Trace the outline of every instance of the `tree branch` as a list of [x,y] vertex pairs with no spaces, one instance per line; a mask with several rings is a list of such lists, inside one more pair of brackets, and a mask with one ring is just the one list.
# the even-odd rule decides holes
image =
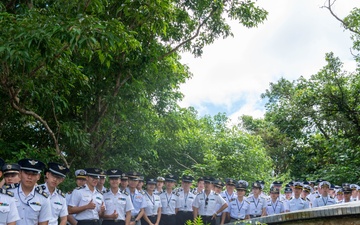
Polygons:
[[329,10],[333,17],[343,24],[346,29],[350,30],[350,31],[359,35],[360,35],[360,32],[357,31],[348,26],[348,24],[346,24],[344,20],[340,19],[333,11],[331,7],[333,6],[336,1],[337,0],[330,1],[332,0],[328,0],[328,4],[327,6],[325,5],[321,8],[325,8]]
[[194,35],[187,39],[182,42],[175,47],[171,50],[163,55],[158,59],[159,61],[163,59],[171,54],[175,52],[181,47],[187,43],[192,41],[193,40],[197,37],[199,36],[201,28],[205,25],[205,24],[212,16],[215,13],[216,9],[217,8],[213,8],[209,15],[200,23]]
[[31,116],[33,117],[42,123],[45,128],[50,135],[54,142],[56,152],[61,158],[66,166],[69,167],[69,165],[66,159],[62,153],[59,147],[58,139],[56,137],[54,133],[46,121],[40,116],[34,112],[32,111],[27,110],[23,108],[18,105],[18,96],[19,90],[15,91],[12,87],[10,88],[9,89],[9,93],[11,100],[11,106],[16,110],[25,115]]

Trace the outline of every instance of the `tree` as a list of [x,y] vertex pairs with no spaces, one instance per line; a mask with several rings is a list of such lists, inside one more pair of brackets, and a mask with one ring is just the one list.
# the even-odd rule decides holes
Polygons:
[[[266,19],[267,12],[257,6],[251,1],[170,1],[113,0],[69,1],[42,0],[38,1],[21,1],[5,0],[0,3],[0,56],[1,60],[0,75],[0,95],[4,113],[1,117],[0,145],[5,148],[8,159],[15,159],[20,155],[28,155],[36,150],[44,153],[42,157],[47,161],[61,159],[66,165],[90,163],[100,165],[108,148],[116,143],[114,136],[121,129],[129,131],[139,128],[139,124],[134,125],[128,118],[136,119],[133,114],[151,114],[154,107],[160,115],[171,110],[171,102],[175,102],[182,96],[177,92],[179,84],[191,76],[186,67],[180,64],[178,52],[189,51],[200,57],[203,47],[212,43],[218,38],[232,35],[226,17],[237,20],[246,27],[255,27]],[[15,150],[15,155],[9,154]]]

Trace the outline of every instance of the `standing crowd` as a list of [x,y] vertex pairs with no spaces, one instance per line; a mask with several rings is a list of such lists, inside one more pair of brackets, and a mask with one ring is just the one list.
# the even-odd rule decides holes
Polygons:
[[[217,225],[259,217],[323,206],[344,203],[358,200],[360,196],[357,185],[345,183],[340,186],[335,186],[324,180],[318,180],[314,182],[291,182],[285,185],[284,194],[282,194],[282,182],[278,181],[271,182],[268,196],[264,191],[264,181],[255,181],[250,185],[244,180],[227,179],[223,181],[207,176],[198,178],[196,188],[191,188],[195,179],[191,176],[185,175],[181,177],[181,186],[176,187],[179,178],[171,174],[161,177],[145,179],[137,172],[124,173],[119,169],[110,169],[105,171],[98,168],[90,168],[75,170],[77,188],[65,194],[57,188],[64,180],[70,169],[58,163],[50,163],[46,164],[34,159],[22,159],[16,163],[6,163],[0,157],[0,177],[3,177],[0,198],[0,225],[27,225],[31,224],[48,225],[65,224],[78,225],[185,225],[188,220],[193,220],[200,217],[205,224]],[[42,171],[45,171],[45,184],[38,184]],[[109,188],[105,188],[104,184],[108,177]],[[251,187],[251,193],[246,192]]]

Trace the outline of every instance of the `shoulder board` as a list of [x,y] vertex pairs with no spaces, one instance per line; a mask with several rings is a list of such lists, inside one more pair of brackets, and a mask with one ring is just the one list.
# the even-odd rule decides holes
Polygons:
[[320,195],[316,197],[316,198],[320,198]]
[[294,198],[292,197],[291,196],[289,200],[292,200]]
[[14,197],[14,193],[10,191],[9,191],[6,189],[1,188],[0,191],[1,194],[7,195],[13,197]]
[[70,195],[71,193],[72,195],[72,191],[70,191],[66,193]]
[[330,196],[331,199],[334,199],[334,197]]
[[197,193],[197,195],[201,195],[203,193]]
[[248,203],[249,204],[251,203],[247,200],[245,198],[244,201]]
[[85,184],[84,186],[80,186],[75,188],[77,190],[79,190],[85,188]]
[[140,194],[145,195],[145,192],[142,190],[140,190],[139,193],[142,193]]
[[103,192],[97,189],[95,190],[101,194],[103,194]]
[[5,185],[2,187],[5,189],[13,189],[18,187],[19,185],[19,183],[15,183],[17,184],[13,184]]
[[41,195],[46,198],[48,198],[48,194],[43,191],[42,187],[38,186],[35,188],[35,191]]
[[176,195],[178,197],[181,195],[179,194],[181,193],[177,192],[173,194]]
[[278,202],[283,203],[283,201],[282,200],[278,200]]
[[306,201],[306,199],[302,197],[300,198],[304,201]]
[[124,190],[120,192],[128,196],[130,194],[125,190]]
[[44,191],[46,188],[45,184],[40,185],[38,186],[41,187]]
[[219,194],[214,192],[214,195],[219,195]]
[[56,189],[57,193],[63,197],[65,198],[66,197],[64,193],[59,189]]
[[260,197],[260,198],[265,199],[267,199],[265,197],[261,196]]
[[306,197],[306,201],[309,201],[310,203],[310,199]]
[[107,193],[110,192],[111,189],[109,188],[104,191],[103,192],[103,193]]

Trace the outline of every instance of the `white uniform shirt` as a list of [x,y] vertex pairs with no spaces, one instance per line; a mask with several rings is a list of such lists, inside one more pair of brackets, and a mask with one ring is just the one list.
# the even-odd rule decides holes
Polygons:
[[194,211],[192,209],[193,202],[195,199],[196,195],[194,194],[190,191],[188,193],[184,193],[184,191],[180,191],[179,193],[178,191],[178,200],[176,206],[176,208],[179,208],[179,211],[185,211],[190,212]]
[[250,215],[256,215],[260,216],[262,213],[262,211],[265,207],[266,209],[266,199],[262,197],[255,198],[254,196],[250,196],[252,197],[248,197],[247,200],[248,201],[250,202]]
[[96,204],[96,207],[93,209],[87,209],[77,214],[76,213],[75,219],[78,220],[86,220],[99,219],[99,213],[102,205],[104,201],[103,200],[103,195],[95,189],[92,192],[87,185],[86,183],[84,186],[75,189],[72,193],[70,203],[68,204],[69,206],[78,207],[83,206],[89,204],[92,199],[92,202]]
[[216,214],[216,204],[224,205],[226,202],[220,195],[215,193],[216,192],[211,191],[207,197],[205,193],[206,192],[203,192],[197,195],[193,203],[194,208],[198,208],[198,214],[202,216],[212,216],[215,212]]
[[125,220],[126,216],[126,212],[133,210],[134,208],[129,195],[126,191],[120,191],[120,188],[116,194],[113,194],[112,190],[107,190],[103,195],[104,200],[106,209],[105,212],[106,215],[110,215],[114,213],[115,209],[118,214],[117,220]]
[[20,219],[14,198],[9,195],[13,194],[13,193],[4,189],[1,189],[0,192],[0,225],[6,225],[9,223],[20,220]]
[[313,209],[315,207],[319,207],[323,206],[336,204],[336,200],[333,198],[329,196],[325,197],[321,196],[316,197],[313,201],[312,204]]
[[241,202],[237,199],[234,200],[230,202],[227,211],[228,212],[230,213],[230,217],[236,219],[245,219],[246,214],[247,215],[250,215],[250,202],[243,198],[243,199]]
[[160,196],[153,193],[154,194],[150,195],[146,192],[145,193],[145,199],[147,203],[146,202],[145,212],[147,216],[152,216],[157,215],[158,211],[158,209],[162,207],[161,203]]
[[309,201],[306,200],[301,198],[302,197],[297,198],[293,197],[291,199],[287,201],[285,206],[285,210],[292,212],[300,210],[307,209],[309,208]]
[[60,194],[61,192],[57,189],[55,189],[54,193],[51,195],[49,190],[47,184],[44,184],[40,186],[46,188],[43,188],[44,192],[48,194],[50,201],[51,205],[52,217],[49,222],[49,225],[58,225],[58,218],[61,217],[66,216],[68,215],[68,211],[66,201],[66,197]]
[[136,189],[135,190],[134,194],[129,191],[128,192],[130,196],[131,200],[133,204],[134,209],[131,211],[131,215],[133,216],[137,216],[142,208],[145,208],[147,206],[146,203],[145,196]]
[[161,201],[162,209],[162,214],[171,215],[175,215],[175,208],[177,207],[178,195],[177,195],[173,193],[169,194],[165,191],[159,195]]
[[266,211],[268,216],[271,215],[283,213],[285,211],[285,207],[283,202],[278,200],[276,200],[276,202],[271,201],[273,200],[268,200],[267,203]]
[[[21,225],[37,224],[40,222],[50,221],[52,217],[51,212],[51,208],[50,199],[39,192],[43,192],[43,190],[35,186],[31,192],[26,197],[22,190],[21,183],[17,188],[9,190],[13,192],[20,218],[16,224]],[[35,191],[36,188],[40,189],[40,191]]]

